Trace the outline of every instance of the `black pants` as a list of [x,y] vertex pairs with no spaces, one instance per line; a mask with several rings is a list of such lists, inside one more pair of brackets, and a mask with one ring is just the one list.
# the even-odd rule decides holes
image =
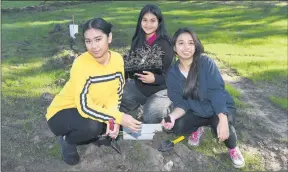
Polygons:
[[[188,111],[185,115],[175,121],[175,124],[173,128],[173,132],[176,134],[181,134],[185,135],[186,134],[190,134],[193,132],[197,131],[198,128],[202,126],[211,126],[212,130],[217,137],[217,126],[219,122],[219,119],[217,115],[214,116],[210,118],[203,118],[191,111]],[[224,142],[227,147],[231,149],[236,147],[237,145],[236,140],[237,142],[237,138],[235,130],[232,124],[233,124],[236,111],[233,108],[231,111],[232,114],[228,115],[229,127],[229,138],[226,140]]]
[[77,144],[77,145],[91,142],[97,139],[98,136],[105,133],[106,131],[106,124],[87,118],[83,118],[75,107],[70,109],[65,109],[58,112],[50,119],[47,122],[50,129],[56,136],[66,136],[65,140],[69,143],[72,144]]

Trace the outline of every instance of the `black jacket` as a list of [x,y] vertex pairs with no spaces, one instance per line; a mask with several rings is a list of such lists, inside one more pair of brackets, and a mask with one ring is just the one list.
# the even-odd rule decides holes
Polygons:
[[[135,79],[135,83],[138,88],[144,95],[148,97],[157,92],[161,90],[166,89],[166,85],[165,76],[173,60],[174,54],[172,46],[166,39],[158,38],[160,39],[155,40],[153,44],[150,46],[146,44],[144,47],[138,48],[134,51],[130,50],[124,57],[124,61],[125,75],[126,79],[129,78]],[[142,71],[149,71],[153,73],[155,77],[155,82],[150,84],[142,83],[143,82],[133,75],[136,73],[142,73]]]

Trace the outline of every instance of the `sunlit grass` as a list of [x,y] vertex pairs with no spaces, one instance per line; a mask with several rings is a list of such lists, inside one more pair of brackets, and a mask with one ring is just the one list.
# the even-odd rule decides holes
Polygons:
[[277,83],[279,79],[283,80],[287,79],[287,47],[282,46],[278,44],[279,45],[274,45],[252,46],[233,45],[221,44],[207,44],[209,51],[214,52],[219,59],[229,64],[232,68],[236,69],[239,74],[252,80],[254,83],[258,81],[268,81],[273,83]]
[[44,93],[46,92],[51,93],[56,93],[60,91],[60,88],[53,84],[54,81],[57,80],[58,76],[56,75],[38,74],[40,75],[34,76],[24,77],[20,77],[13,79],[5,79],[2,83],[2,94],[6,96],[16,97],[20,98],[21,97],[26,97],[32,98],[39,97]]
[[17,8],[30,6],[39,5],[41,1],[9,1],[5,0],[7,1],[1,1],[1,7],[2,9],[11,8]]
[[[280,6],[268,7],[256,6],[252,8],[247,5],[252,3],[240,3],[235,2],[225,5],[219,5],[215,3],[203,2],[156,2],[162,10],[164,15],[168,32],[172,35],[178,27],[188,26],[195,30],[204,45],[206,50],[215,54],[217,58],[227,63],[233,68],[242,76],[251,79],[254,83],[258,81],[271,81],[275,83],[279,80],[284,80],[287,76],[287,36],[284,36],[287,26],[287,22],[283,15],[286,10]],[[4,81],[12,80],[16,78],[21,81],[8,81],[16,85],[27,83],[27,95],[32,87],[47,87],[47,84],[53,82],[58,77],[50,71],[47,73],[38,69],[43,60],[52,56],[51,51],[60,45],[69,45],[68,37],[60,37],[63,42],[46,42],[50,36],[48,32],[52,31],[56,24],[60,24],[62,28],[67,30],[68,23],[72,21],[72,15],[74,15],[76,24],[82,23],[93,16],[98,17],[102,16],[113,24],[115,31],[114,39],[124,39],[128,47],[134,32],[139,10],[148,2],[141,1],[136,3],[124,2],[97,2],[97,11],[91,3],[74,6],[68,6],[64,10],[60,7],[59,10],[38,13],[33,16],[27,13],[17,13],[2,16],[2,35],[3,45],[2,55],[5,57],[2,62],[2,75]],[[233,97],[238,107],[243,105],[231,87],[227,86],[228,90]],[[31,59],[37,59],[35,63],[28,63]],[[38,82],[40,78],[44,78],[47,82]],[[23,41],[27,41],[30,43],[23,46]],[[203,15],[202,9],[207,9]],[[36,75],[42,76],[39,78],[33,77]],[[118,36],[124,34],[121,32],[125,32],[125,36]],[[4,95],[6,88],[4,82]],[[16,50],[19,46],[20,50]]]
[[232,97],[239,98],[240,94],[241,93],[232,86],[228,84],[227,85],[226,83],[225,88],[229,93]]
[[[44,63],[44,61],[40,61],[32,60],[32,61],[18,65],[8,65],[9,63],[2,64],[2,94],[6,96],[17,97],[39,97],[45,92],[55,93],[59,91],[60,88],[52,83],[65,75],[64,69],[56,69],[49,72],[43,71],[42,66]],[[10,58],[8,61],[12,61]]]
[[233,97],[236,107],[241,108],[249,107],[248,106],[248,104],[243,101],[239,100],[241,96],[240,92],[231,85],[227,84],[225,84],[225,88],[232,97]]
[[243,156],[245,159],[245,165],[243,169],[240,170],[247,171],[252,171],[250,170],[257,171],[265,171],[265,167],[263,157],[260,156],[260,154],[256,153],[247,152],[243,152]]
[[286,97],[287,98],[282,97],[270,96],[269,98],[271,102],[279,106],[283,109],[287,111],[288,111],[288,98]]
[[[225,5],[219,5],[215,3],[201,2],[156,2],[162,10],[164,15],[168,32],[172,35],[179,27],[187,26],[191,27],[197,32],[199,37],[207,50],[215,54],[221,60],[229,64],[233,68],[242,76],[251,79],[254,83],[258,81],[268,81],[277,82],[279,79],[284,80],[287,76],[287,36],[284,36],[287,26],[287,22],[283,15],[285,11],[282,6],[266,7],[257,6],[250,8],[245,1],[242,5],[237,2]],[[122,38],[129,44],[134,31],[139,10],[149,2],[138,2],[135,4],[128,2],[97,2],[97,6],[102,7],[96,10],[94,6],[89,3],[80,4],[76,6],[68,6],[64,10],[60,7],[59,10],[38,13],[33,16],[27,13],[17,13],[2,16],[2,44],[3,48],[2,53],[4,56],[2,67],[3,76],[4,80],[8,77],[16,76],[21,73],[33,72],[37,66],[27,63],[31,56],[38,58],[44,58],[51,57],[51,50],[60,45],[56,43],[47,42],[43,37],[49,37],[49,33],[57,23],[63,27],[72,21],[72,15],[74,15],[76,23],[82,23],[93,16],[102,16],[113,24],[117,31],[125,32],[125,37]],[[30,44],[25,45],[23,50],[18,51],[16,47],[23,48],[20,44],[27,40]],[[36,79],[30,81],[36,85],[40,86]],[[68,35],[67,40],[63,40],[60,44],[64,44],[68,44]],[[234,96],[235,103],[238,103],[238,98]],[[13,73],[9,68],[19,71]],[[51,82],[56,78],[46,79]],[[200,10],[206,8],[205,14]],[[113,13],[108,10],[104,10],[104,7],[113,11]],[[236,7],[231,10],[231,6]],[[23,63],[26,67],[20,65]],[[117,38],[117,34],[113,37]],[[121,33],[115,32],[120,35]]]
[[29,27],[36,27],[36,28],[43,25],[46,26],[44,25],[58,24],[67,23],[72,20],[63,20],[59,21],[48,21],[42,22],[38,21],[34,22],[21,22],[10,24],[2,24],[2,28],[5,29],[20,29],[24,27],[26,28]]

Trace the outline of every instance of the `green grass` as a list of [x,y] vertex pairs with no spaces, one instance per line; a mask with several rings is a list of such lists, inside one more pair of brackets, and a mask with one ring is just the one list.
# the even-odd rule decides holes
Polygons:
[[256,153],[245,152],[244,151],[243,156],[245,159],[245,167],[241,170],[245,171],[249,171],[253,170],[254,171],[265,171],[263,158],[260,155]]
[[[2,0],[1,3],[1,9],[14,8],[21,8],[29,6],[38,6],[39,4],[44,2],[44,0],[32,1],[22,1],[6,0],[2,1],[4,0]],[[55,1],[62,2],[66,2],[68,1],[63,1],[56,0],[52,1],[47,1],[46,0],[45,5],[55,3]]]
[[56,158],[61,158],[60,152],[60,148],[59,144],[55,144],[52,148],[48,150],[48,155],[53,157]]
[[1,1],[2,9],[11,8],[18,8],[30,6],[39,5],[41,1]]
[[275,96],[270,96],[269,98],[271,102],[279,106],[283,109],[287,111],[288,111],[288,98],[277,97]]
[[235,44],[228,45],[218,44],[210,45],[208,44],[209,51],[214,52],[219,59],[227,63],[238,72],[241,76],[246,77],[250,79],[255,83],[258,81],[262,81],[269,82],[273,84],[277,84],[287,80],[288,71],[287,70],[287,44],[281,44],[280,41],[282,39],[287,43],[287,36],[282,37],[284,38],[278,38],[279,42],[269,45],[269,43],[262,45],[246,45],[248,46],[240,45],[233,45]]
[[231,85],[227,84],[225,84],[225,88],[232,97],[233,97],[236,107],[240,108],[244,108],[248,106],[248,104],[240,100],[239,101],[240,96],[240,92]]
[[[201,39],[207,50],[215,54],[221,60],[228,63],[243,76],[249,78],[253,81],[263,80],[275,82],[286,79],[287,73],[287,39],[286,32],[287,24],[285,16],[285,7],[281,6],[252,6],[247,3],[241,4],[235,2],[225,5],[220,5],[216,3],[202,2],[157,2],[164,14],[168,31],[171,36],[177,28],[184,26],[189,26],[193,28]],[[148,3],[140,1],[135,4],[128,2],[96,2],[100,8],[96,10],[94,5],[88,4],[82,4],[75,6],[67,6],[65,9],[61,8],[52,12],[34,12],[38,15],[31,15],[27,13],[19,13],[3,15],[2,20],[2,36],[3,40],[2,49],[3,65],[11,65],[11,61],[15,65],[26,64],[31,57],[40,60],[36,63],[41,63],[43,58],[47,58],[51,57],[53,51],[60,45],[68,45],[68,40],[63,40],[49,41],[49,36],[48,32],[52,30],[57,23],[64,27],[71,21],[71,16],[74,15],[76,23],[82,23],[94,16],[102,16],[107,20],[113,23],[115,32],[114,36],[114,40],[120,40],[128,46],[134,30],[138,14],[141,7]],[[205,9],[205,14],[202,13],[202,9]],[[50,74],[44,74],[51,78]]]

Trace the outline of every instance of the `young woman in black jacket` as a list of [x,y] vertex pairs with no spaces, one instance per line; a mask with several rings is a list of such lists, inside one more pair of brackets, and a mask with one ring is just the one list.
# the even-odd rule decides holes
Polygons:
[[160,9],[154,5],[145,5],[142,9],[139,15],[135,33],[132,39],[131,49],[124,57],[124,61],[125,73],[127,81],[125,86],[120,111],[128,112],[137,108],[140,104],[143,105],[143,123],[157,123],[161,122],[162,118],[168,114],[171,102],[168,97],[167,94],[165,75],[173,60],[174,55],[170,38],[169,37],[165,28],[163,16]]

